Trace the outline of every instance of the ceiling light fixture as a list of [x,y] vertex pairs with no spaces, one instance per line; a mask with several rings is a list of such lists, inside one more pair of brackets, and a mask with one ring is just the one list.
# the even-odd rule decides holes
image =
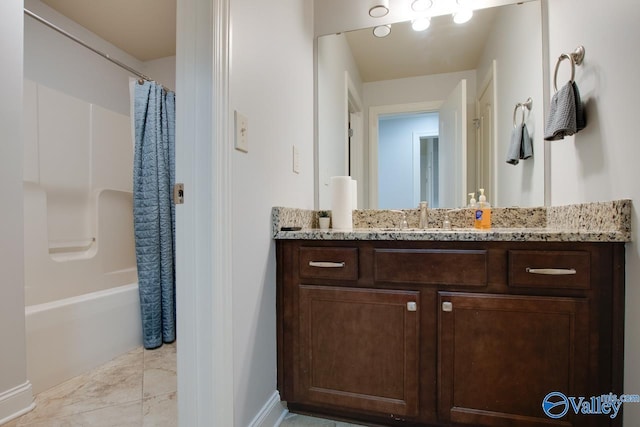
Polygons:
[[377,26],[373,28],[373,33],[375,37],[381,38],[385,37],[389,35],[391,31],[391,25],[380,25],[382,26]]
[[414,0],[411,4],[412,11],[413,10],[417,12],[426,10],[432,7],[433,3],[433,0]]
[[429,28],[430,24],[430,18],[428,17],[421,17],[423,18],[419,18],[412,20],[412,29],[415,31],[423,31]]
[[369,10],[369,15],[374,18],[379,18],[384,16],[389,13],[389,0],[375,0]]
[[473,15],[473,11],[470,7],[465,0],[455,0],[458,6],[458,10],[453,14],[453,19],[456,24],[462,24],[467,22],[471,19]]

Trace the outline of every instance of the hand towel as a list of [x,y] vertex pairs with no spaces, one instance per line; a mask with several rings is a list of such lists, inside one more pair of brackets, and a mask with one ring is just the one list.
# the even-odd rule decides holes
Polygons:
[[586,116],[583,103],[582,103],[579,90],[577,85],[573,81],[572,83],[574,94],[576,109],[576,132],[580,131],[586,127]]
[[517,165],[520,159],[527,159],[533,156],[533,148],[531,139],[527,129],[526,125],[523,123],[512,130],[511,141],[508,149],[506,162],[513,165]]
[[583,106],[578,88],[575,82],[570,81],[554,94],[551,101],[550,111],[545,124],[545,135],[544,139],[550,141],[562,139],[566,136],[572,135],[581,130],[586,126],[586,119]]

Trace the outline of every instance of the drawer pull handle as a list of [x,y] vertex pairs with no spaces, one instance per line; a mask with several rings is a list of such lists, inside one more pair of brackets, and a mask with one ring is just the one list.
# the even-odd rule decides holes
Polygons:
[[316,261],[309,261],[309,266],[313,267],[326,268],[342,268],[345,266],[345,262],[336,262]]
[[573,268],[569,269],[545,268],[531,268],[527,267],[525,271],[532,274],[553,275],[574,275],[578,272]]

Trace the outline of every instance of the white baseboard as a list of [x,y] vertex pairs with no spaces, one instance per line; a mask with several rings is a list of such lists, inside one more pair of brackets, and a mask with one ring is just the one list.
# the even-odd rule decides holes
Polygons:
[[288,411],[281,402],[279,392],[276,390],[251,422],[248,427],[278,427],[286,415]]
[[0,425],[8,422],[30,411],[35,407],[35,403],[33,399],[32,386],[30,382],[26,381],[25,383],[4,392],[0,393]]

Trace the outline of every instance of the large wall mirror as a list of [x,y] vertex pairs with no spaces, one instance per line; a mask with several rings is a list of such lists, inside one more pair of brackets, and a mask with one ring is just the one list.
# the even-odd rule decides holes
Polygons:
[[[336,175],[351,175],[358,183],[358,208],[402,209],[418,207],[418,201],[425,200],[433,207],[455,208],[465,206],[468,194],[484,187],[491,204],[498,206],[542,206],[545,201],[545,159],[543,133],[547,78],[544,74],[548,62],[543,44],[544,1],[476,0],[469,2],[475,9],[471,20],[462,24],[453,23],[452,12],[457,5],[456,0],[433,0],[431,9],[418,14],[411,9],[411,0],[390,0],[388,16],[375,19],[368,16],[372,1],[315,0],[315,26],[317,38],[316,103],[317,124],[316,145],[316,195],[318,208],[330,209],[329,177]],[[524,122],[533,142],[533,157],[513,165],[506,162],[513,129]],[[425,31],[413,31],[411,18],[428,15],[431,24]],[[374,36],[373,27],[390,25],[390,35],[380,38]],[[515,107],[532,98],[532,110]]]

